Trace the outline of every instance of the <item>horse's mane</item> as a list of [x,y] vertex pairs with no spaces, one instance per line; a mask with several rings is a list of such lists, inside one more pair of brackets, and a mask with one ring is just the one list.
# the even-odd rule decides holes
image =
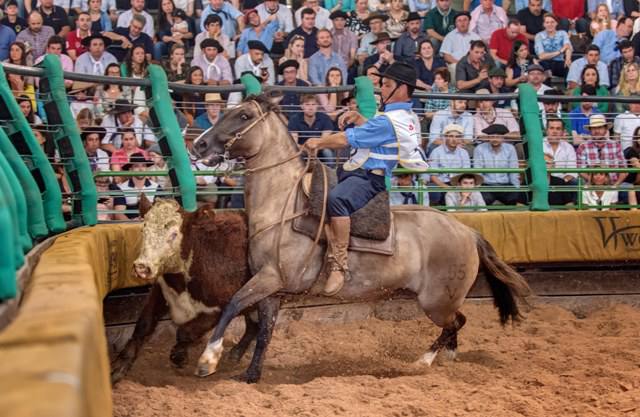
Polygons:
[[258,103],[265,112],[273,112],[279,114],[281,113],[281,107],[269,99],[281,93],[274,91],[269,91],[271,92],[266,92],[259,95],[252,94],[246,97],[243,101],[244,102],[254,101]]

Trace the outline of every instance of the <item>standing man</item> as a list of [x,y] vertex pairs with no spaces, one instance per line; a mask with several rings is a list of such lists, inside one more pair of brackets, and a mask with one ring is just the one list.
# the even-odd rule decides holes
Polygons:
[[[433,44],[435,52],[438,53],[442,43],[447,35],[448,34],[453,31],[456,26],[455,21],[458,12],[452,9],[451,4],[451,0],[436,0],[436,7],[433,8],[425,15],[423,27]],[[470,17],[467,12],[467,16]]]
[[379,193],[386,190],[385,177],[390,177],[399,160],[406,169],[425,170],[428,166],[420,149],[420,122],[417,115],[412,111],[412,95],[416,85],[417,76],[415,68],[409,64],[395,61],[383,74],[379,74],[382,78],[381,94],[384,113],[369,120],[353,110],[346,113],[339,119],[340,127],[353,123],[357,126],[322,138],[313,138],[306,141],[303,149],[312,154],[323,148],[338,149],[351,146],[352,156],[343,166],[343,171],[336,186],[329,192],[328,205],[330,224],[326,229],[329,244],[328,257],[330,273],[324,288],[325,295],[333,295],[340,291],[349,272],[348,265],[348,248],[350,233],[351,215],[364,206]]
[[332,47],[333,51],[340,55],[348,68],[354,63],[358,44],[358,38],[346,25],[348,14],[339,10],[332,13],[330,17],[333,23],[333,28],[331,31],[333,42]]
[[341,69],[343,85],[347,81],[347,67],[344,61],[340,55],[333,51],[332,46],[333,42],[331,32],[327,29],[322,29],[317,32],[317,39],[318,51],[309,58],[308,78],[312,85],[325,85],[325,80],[328,70],[333,67]]
[[421,21],[422,19],[418,13],[414,12],[410,12],[406,20],[406,29],[396,41],[394,47],[394,55],[402,58],[408,62],[412,62],[419,51],[417,49],[421,42],[428,39],[424,33],[420,31]]

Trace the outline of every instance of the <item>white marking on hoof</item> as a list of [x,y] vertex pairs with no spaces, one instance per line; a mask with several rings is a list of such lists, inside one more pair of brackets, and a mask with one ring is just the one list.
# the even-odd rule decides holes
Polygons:
[[416,363],[421,364],[426,364],[427,366],[431,366],[436,357],[438,353],[438,351],[427,351],[421,358],[416,361]]
[[453,361],[456,359],[457,355],[457,350],[455,350],[445,349],[443,353],[444,353],[446,359],[452,361]]
[[223,338],[222,338],[212,343],[208,344],[201,356],[200,356],[195,374],[197,376],[201,377],[205,377],[210,375],[216,372],[217,366],[220,359],[222,355],[223,349]]

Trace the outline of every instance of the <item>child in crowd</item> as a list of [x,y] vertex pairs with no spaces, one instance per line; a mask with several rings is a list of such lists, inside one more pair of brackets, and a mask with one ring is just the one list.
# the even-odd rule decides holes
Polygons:
[[[471,190],[481,185],[483,181],[483,177],[478,174],[465,173],[457,175],[451,178],[451,186],[469,189],[469,191],[453,191],[445,193],[445,201],[448,211],[454,211],[458,210],[465,211],[486,211],[486,204],[482,196],[481,192]],[[462,209],[459,207],[466,207]]]

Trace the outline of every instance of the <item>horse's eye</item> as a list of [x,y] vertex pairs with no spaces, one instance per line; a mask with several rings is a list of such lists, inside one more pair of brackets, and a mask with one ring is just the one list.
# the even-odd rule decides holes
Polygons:
[[240,118],[244,121],[248,120],[249,118],[250,117],[246,114],[241,114]]

